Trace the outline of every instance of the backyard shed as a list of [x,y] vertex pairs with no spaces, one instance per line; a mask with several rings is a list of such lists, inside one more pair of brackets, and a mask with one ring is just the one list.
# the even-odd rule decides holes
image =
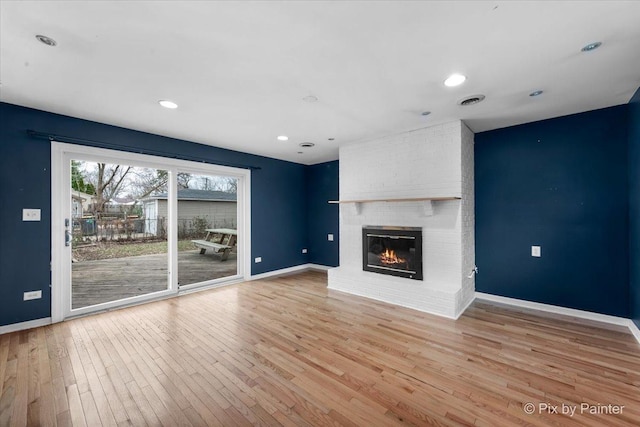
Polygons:
[[[178,194],[178,233],[180,237],[198,236],[205,233],[205,228],[236,228],[237,208],[237,197],[235,193],[192,189],[179,189]],[[142,199],[145,222],[145,233],[160,236],[166,229],[165,220],[168,216],[167,193],[161,193]]]

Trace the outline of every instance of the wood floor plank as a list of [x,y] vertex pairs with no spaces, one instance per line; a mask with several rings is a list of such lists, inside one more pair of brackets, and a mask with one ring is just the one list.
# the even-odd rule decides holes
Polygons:
[[30,364],[28,337],[28,331],[21,331],[19,334],[19,340],[16,357],[17,361],[14,384],[15,390],[14,405],[11,417],[11,421],[13,425],[27,425],[28,414],[30,375],[29,362]]
[[73,384],[68,386],[66,390],[69,407],[69,412],[72,425],[77,426],[86,426],[87,424],[82,404],[80,395],[78,392],[78,388],[77,384]]
[[[142,412],[142,408],[139,407],[129,391],[120,373],[127,368],[119,369],[114,363],[114,365],[107,367],[107,372],[108,380],[101,377],[101,380],[108,396],[113,393],[117,396],[125,411],[128,419],[133,425],[142,425],[146,422]],[[119,414],[120,411],[118,406],[114,406],[114,414]],[[119,416],[115,418],[119,422]]]
[[[78,331],[78,339],[76,342],[76,349],[79,358],[83,366],[90,392],[81,393],[81,399],[85,408],[85,414],[87,417],[87,422],[91,425],[93,425],[94,420],[89,417],[89,412],[87,408],[91,408],[91,415],[94,415],[93,410],[99,414],[97,418],[104,426],[116,426],[117,422],[113,415],[110,404],[115,404],[115,401],[110,402],[104,391],[103,387],[93,363],[88,348],[93,344],[84,340],[81,328],[79,326]],[[106,372],[103,365],[99,372]],[[100,364],[100,359],[96,356],[96,363]]]
[[9,347],[11,339],[11,334],[0,335],[0,396],[2,395],[4,388],[5,372],[6,374],[7,365],[9,361],[8,354],[9,356]]
[[[68,426],[97,425],[142,426],[149,425],[272,426],[451,425],[498,426],[525,425],[542,426],[640,426],[640,344],[622,327],[476,300],[457,321],[326,289],[325,273],[307,272],[229,286],[0,336],[0,426],[48,425]],[[561,413],[562,404],[577,411],[571,415]],[[608,407],[618,407],[618,413],[606,413]],[[533,413],[526,413],[527,404],[533,404]]]
[[55,425],[56,414],[55,409],[55,394],[51,374],[50,361],[48,353],[45,328],[40,328],[35,331],[37,335],[37,366],[35,367],[34,378],[37,378],[39,382],[39,395],[37,399],[38,407],[37,425],[45,427]]
[[16,403],[16,389],[15,378],[17,367],[17,360],[13,359],[12,361],[7,361],[5,368],[4,378],[0,379],[3,383],[3,391],[1,396],[0,394],[0,426],[7,426],[11,425],[12,417]]
[[[131,381],[126,384],[127,390],[136,404],[137,407],[144,418],[146,423],[151,426],[168,425],[176,422],[170,415],[164,416],[162,408],[159,409],[160,412],[158,416],[155,410],[156,407],[151,404],[144,393],[135,381]],[[153,396],[149,395],[148,397],[153,400]]]

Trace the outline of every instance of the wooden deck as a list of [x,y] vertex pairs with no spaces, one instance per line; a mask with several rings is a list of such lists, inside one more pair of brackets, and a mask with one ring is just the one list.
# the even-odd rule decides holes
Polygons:
[[[135,296],[142,295],[167,289],[167,254],[158,254],[93,261],[83,261],[72,264],[72,303],[74,309]],[[230,276],[237,274],[236,252],[232,252],[226,261],[220,262],[220,255],[206,254],[201,255],[197,250],[178,252],[178,280],[181,285],[185,285]]]
[[480,426],[640,426],[640,346],[625,328],[475,301],[462,317],[455,321],[326,289],[326,274],[310,272],[219,288],[0,336],[0,426],[101,425],[326,426],[469,425]]

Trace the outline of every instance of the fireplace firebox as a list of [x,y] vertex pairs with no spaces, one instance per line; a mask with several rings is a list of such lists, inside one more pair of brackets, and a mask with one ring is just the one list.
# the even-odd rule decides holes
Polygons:
[[418,227],[365,226],[362,230],[363,262],[363,270],[417,280],[423,280],[422,263],[422,229]]

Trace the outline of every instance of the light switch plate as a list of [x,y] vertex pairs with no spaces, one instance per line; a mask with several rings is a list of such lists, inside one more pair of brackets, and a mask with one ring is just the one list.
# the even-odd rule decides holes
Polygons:
[[26,209],[26,208],[22,210],[22,220],[25,221],[40,221],[41,219],[41,210],[39,209]]
[[262,258],[260,257],[256,257],[255,259],[255,263],[259,263],[262,262]]
[[328,234],[328,241],[334,241],[334,235],[332,234]]
[[38,299],[42,298],[42,291],[40,290],[36,290],[38,291],[32,291],[24,292],[23,297],[23,301]]
[[534,257],[541,257],[541,247],[539,246],[531,246],[531,256]]

